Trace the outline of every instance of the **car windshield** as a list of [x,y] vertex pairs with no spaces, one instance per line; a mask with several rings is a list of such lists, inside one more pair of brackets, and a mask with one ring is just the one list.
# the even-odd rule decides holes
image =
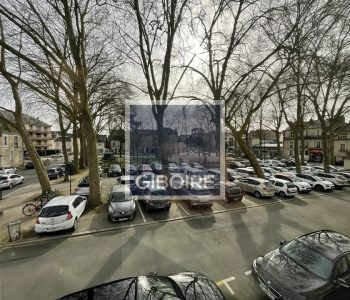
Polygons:
[[263,183],[266,187],[272,187],[274,186],[270,183],[272,182],[267,181]]
[[287,187],[290,188],[295,188],[296,186],[292,183],[287,183]]
[[43,208],[40,214],[40,217],[45,218],[55,217],[67,214],[69,210],[69,206],[67,205],[56,205],[58,206],[53,206],[45,207]]
[[317,252],[312,250],[312,248],[297,240],[292,240],[281,248],[282,251],[297,264],[311,273],[323,279],[328,279],[331,273],[333,264],[331,260]]
[[49,173],[55,173],[56,171],[56,169],[50,169],[46,171]]
[[323,179],[321,179],[321,178],[317,176],[313,176],[312,178],[317,181],[323,181]]
[[114,192],[112,193],[111,193],[110,197],[110,201],[113,202],[122,202],[129,201],[131,200],[130,195],[125,193],[126,192]]
[[162,189],[160,190],[155,190],[151,192],[151,195],[154,196],[167,196],[170,194],[166,191],[168,190],[163,189],[165,190]]
[[211,194],[209,189],[192,189],[191,192],[191,194],[195,195],[200,196],[210,195]]
[[129,185],[134,184],[135,184],[135,180],[131,179],[127,179],[125,180],[121,180],[121,184],[131,184]]

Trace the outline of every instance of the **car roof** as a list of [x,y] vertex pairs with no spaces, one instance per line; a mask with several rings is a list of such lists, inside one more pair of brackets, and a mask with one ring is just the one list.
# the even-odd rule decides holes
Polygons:
[[291,183],[289,181],[282,179],[276,178],[272,177],[274,178],[269,179],[269,181],[273,181],[271,180],[278,182],[288,184],[286,183]]
[[133,180],[136,178],[134,176],[130,175],[124,175],[120,177],[120,181],[125,180]]
[[350,237],[344,235],[330,230],[319,230],[321,231],[312,232],[299,237],[297,239],[302,242],[306,245],[311,247],[324,255],[329,258],[333,260],[345,253],[350,252]]
[[258,181],[262,183],[266,182],[270,182],[266,179],[265,179],[257,177],[247,177],[244,179],[249,179]]
[[59,196],[54,198],[48,202],[45,206],[45,207],[49,207],[59,205],[69,205],[75,198],[79,196],[80,195],[72,195],[68,196]]
[[157,187],[149,187],[147,188],[150,192],[155,191],[164,190],[168,191],[167,190],[164,186],[159,186]]
[[112,191],[110,192],[120,192],[124,193],[129,192],[130,194],[130,189],[128,185],[117,185],[112,187]]

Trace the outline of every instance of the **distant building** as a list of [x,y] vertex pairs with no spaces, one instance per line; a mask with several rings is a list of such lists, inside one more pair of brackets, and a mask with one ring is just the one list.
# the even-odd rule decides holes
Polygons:
[[12,128],[6,124],[1,123],[0,126],[0,166],[4,166],[9,165],[16,166],[23,165],[24,161],[24,155],[22,138],[21,137],[16,130]]
[[104,152],[106,147],[107,137],[106,135],[96,135],[96,139],[97,141],[96,145],[97,147],[97,151],[98,155],[103,155]]
[[[300,140],[299,141],[299,156],[303,150],[304,154],[306,160],[313,162],[323,162],[323,156],[322,141],[321,137],[322,131],[321,125],[319,120],[312,120],[312,119],[305,124],[305,128],[303,133],[304,141],[304,149],[301,149]],[[333,143],[334,151],[335,161],[338,161],[340,163],[344,161],[344,158],[350,156],[350,123],[345,123],[345,120],[342,120],[339,124],[333,131],[337,133]],[[287,157],[295,156],[294,149],[294,132],[288,127],[284,132],[283,148],[284,156]]]

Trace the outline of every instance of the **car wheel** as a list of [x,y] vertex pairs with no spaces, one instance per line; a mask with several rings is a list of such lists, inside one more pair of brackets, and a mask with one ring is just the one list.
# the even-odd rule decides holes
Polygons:
[[10,183],[9,188],[10,189],[12,189],[13,185],[14,184]]
[[281,191],[280,190],[279,195],[281,198],[285,198],[286,196],[285,192]]
[[73,232],[77,229],[77,218],[75,218],[74,223],[71,229],[72,233]]
[[20,183],[21,184],[25,183],[24,182],[24,179],[22,179]]
[[255,191],[254,194],[255,197],[257,198],[261,198],[261,193],[259,191]]
[[320,185],[316,185],[315,188],[315,190],[320,191],[324,191],[324,187]]
[[297,192],[300,193],[300,189],[301,188],[297,187]]

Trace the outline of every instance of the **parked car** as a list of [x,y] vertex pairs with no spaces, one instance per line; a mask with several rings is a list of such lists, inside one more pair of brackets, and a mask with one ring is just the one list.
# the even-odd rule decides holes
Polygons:
[[50,180],[53,179],[59,179],[60,175],[60,171],[56,168],[50,168],[46,170],[48,177]]
[[148,164],[142,164],[138,166],[137,169],[138,173],[141,174],[145,172],[153,172],[153,171],[150,165]]
[[23,184],[24,180],[24,177],[20,175],[16,174],[0,174],[0,186],[3,190],[3,188],[8,188],[10,189],[14,186],[19,184]]
[[[82,178],[82,180],[80,181],[75,189],[75,194],[87,197],[89,196],[89,176]],[[102,183],[100,179],[100,188],[102,188]]]
[[110,282],[76,292],[61,298],[61,300],[72,300],[85,299],[88,294],[88,299],[95,300],[101,299],[101,295],[106,299],[128,299],[132,300],[145,299],[165,299],[182,300],[186,299],[199,300],[205,299],[216,300],[224,300],[225,298],[215,283],[199,273],[191,272],[185,272],[166,276],[153,274],[151,273],[145,276],[132,277]]
[[154,187],[149,187],[145,189],[144,193],[143,202],[144,202],[146,211],[148,212],[152,210],[166,210],[170,209],[171,203],[169,194],[166,188],[164,187],[160,187],[152,188]]
[[136,215],[136,204],[134,198],[128,185],[115,185],[112,189],[109,195],[108,202],[109,202],[108,211],[108,220],[113,222],[114,221],[120,221],[134,219]]
[[272,179],[275,178],[286,180],[293,183],[297,188],[299,194],[300,193],[306,193],[311,192],[312,188],[310,184],[296,177],[295,174],[289,173],[277,173],[276,175],[275,173]]
[[163,167],[161,163],[153,163],[152,165],[151,163],[151,168],[153,172],[153,173],[157,174],[161,174],[163,171]]
[[25,169],[34,169],[34,165],[32,161],[30,161],[25,164]]
[[309,174],[299,173],[294,174],[300,179],[308,183],[312,186],[312,188],[318,191],[330,191],[334,190],[335,186],[333,183],[327,180],[324,180],[321,178],[320,177]]
[[193,168],[204,170],[204,167],[198,163],[194,162],[189,164],[191,165],[190,166]]
[[169,172],[178,173],[180,172],[180,170],[179,166],[175,163],[169,163],[167,167],[167,170],[168,168]]
[[248,177],[255,177],[256,175],[253,169],[248,167],[246,168],[236,168],[235,170],[239,176],[247,178]]
[[314,166],[301,166],[301,168],[300,168],[302,173],[306,173],[310,174],[314,172],[316,170]]
[[270,299],[288,299],[299,300],[306,299],[341,300],[350,299],[350,238],[342,234],[333,231],[325,230],[305,234],[287,242],[282,241],[279,248],[271,251],[262,257],[256,258],[252,264],[252,276],[259,287]]
[[233,182],[238,180],[243,177],[239,175],[235,170],[236,169],[229,169],[228,167],[226,177],[228,181]]
[[269,180],[274,187],[275,189],[275,193],[281,197],[283,198],[286,197],[293,197],[297,195],[298,193],[297,187],[292,183],[286,180],[274,178],[269,179]]
[[275,195],[275,190],[271,183],[268,180],[259,178],[247,177],[248,178],[244,178],[240,179],[237,183],[243,191],[250,193],[252,193],[256,198],[267,197],[271,197]]
[[189,208],[191,208],[201,206],[212,207],[213,203],[212,194],[210,189],[206,187],[202,187],[195,184],[190,184],[187,193],[188,198],[187,203]]
[[122,185],[127,185],[130,189],[130,190],[133,195],[137,194],[137,188],[135,180],[135,177],[130,175],[123,175],[125,176],[120,176],[118,182]]
[[326,173],[318,171],[317,171],[312,174],[312,175],[317,176],[324,180],[326,180],[331,182],[336,186],[334,187],[340,189],[348,185],[346,178],[341,175],[338,175],[334,173]]
[[120,166],[121,165],[115,164],[111,164],[108,171],[108,176],[113,177],[117,176],[121,176],[122,174],[122,170]]
[[237,183],[230,182],[226,182],[225,187],[225,201],[228,202],[236,201],[240,201],[243,199],[244,193],[244,192]]
[[61,153],[55,153],[57,154],[53,154],[49,157],[54,158],[62,158],[65,156]]
[[347,181],[349,186],[350,184],[350,172],[341,171],[337,171],[337,172],[332,173],[334,174],[343,176]]
[[17,172],[17,168],[16,168],[12,166],[0,166],[0,174],[16,174]]
[[47,170],[48,169],[54,168],[57,169],[58,173],[59,173],[59,177],[64,176],[65,174],[65,164],[54,164],[47,166]]
[[73,231],[76,229],[78,220],[86,208],[87,198],[79,195],[72,195],[68,196],[59,196],[52,199],[42,208],[36,220],[35,228],[35,232],[38,233],[51,232],[71,229]]
[[179,166],[180,172],[184,172],[184,169],[190,167],[190,165],[188,163],[184,162],[180,163],[179,162]]

